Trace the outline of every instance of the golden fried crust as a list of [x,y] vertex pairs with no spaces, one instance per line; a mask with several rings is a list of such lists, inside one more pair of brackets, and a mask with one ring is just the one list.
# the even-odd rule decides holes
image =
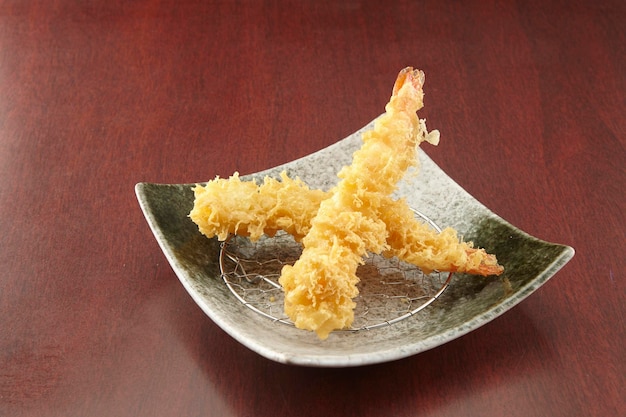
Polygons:
[[462,242],[455,230],[449,227],[438,233],[428,226],[416,219],[413,212],[404,200],[395,201],[388,199],[380,212],[380,218],[388,225],[394,225],[388,228],[387,242],[390,248],[384,255],[389,256],[395,256],[404,261],[420,267],[424,273],[429,273],[435,270],[440,271],[461,272],[479,275],[500,275],[504,269],[498,264],[495,256],[487,253],[484,249],[473,248],[472,242]]
[[[197,197],[191,217],[198,225],[203,234],[210,238],[217,236],[221,240],[225,240],[231,232],[256,240],[262,233],[271,236],[278,230],[284,230],[291,234],[299,241],[309,232],[312,220],[317,212],[321,201],[331,197],[331,193],[309,189],[301,180],[290,180],[283,171],[280,181],[268,178],[260,185],[239,180],[237,174],[228,179],[217,179],[202,187],[196,186]],[[440,234],[417,219],[404,200],[394,201],[389,195],[381,198],[381,206],[378,213],[379,219],[387,225],[386,249],[383,253],[389,257],[393,256],[419,267],[426,273],[434,270],[466,273],[480,275],[497,275],[503,272],[503,268],[497,264],[496,257],[474,247],[471,242],[462,242],[453,228],[446,228]],[[250,204],[249,201],[258,198],[257,194],[264,194],[272,203],[270,209],[260,204]],[[234,209],[243,206],[252,207],[249,211],[239,212]]]
[[[386,113],[376,120],[373,130],[364,133],[362,147],[354,153],[352,163],[342,169],[338,175],[340,179],[330,198],[322,201],[308,233],[302,241],[304,246],[302,254],[293,266],[284,267],[279,281],[285,290],[285,312],[298,328],[315,331],[321,339],[327,338],[330,331],[350,326],[354,318],[352,298],[358,293],[356,270],[368,248],[375,252],[387,249],[387,226],[378,216],[383,198],[392,193],[408,167],[416,164],[416,149],[422,136],[418,135],[420,124],[416,112],[422,105],[422,92],[423,72],[405,68],[398,76],[392,97],[386,108]],[[324,259],[324,266],[320,267],[319,259]]]
[[267,177],[261,186],[252,181],[241,181],[237,172],[228,179],[216,178],[203,186],[197,185],[194,189],[195,199],[193,208],[189,216],[198,225],[200,232],[210,238],[216,236],[223,241],[232,233],[250,237],[251,240],[256,240],[264,234],[272,236],[279,230],[283,230],[300,239],[309,231],[311,221],[321,202],[327,196],[322,190],[311,190],[299,179],[290,179],[284,171],[280,181]]
[[277,230],[285,230],[303,243],[304,248],[300,259],[292,266],[284,266],[279,280],[285,291],[285,312],[299,328],[315,331],[324,340],[332,330],[350,327],[354,317],[354,298],[358,294],[356,270],[367,251],[393,256],[421,267],[425,271],[459,271],[485,275],[502,273],[503,268],[497,264],[495,257],[460,240],[454,230],[449,228],[439,233],[418,221],[404,200],[395,201],[390,196],[409,167],[417,165],[416,151],[421,142],[426,141],[436,145],[439,139],[438,132],[427,132],[423,121],[419,120],[415,112],[423,106],[422,85],[425,77],[422,72],[408,68],[400,72],[384,115],[377,119],[372,130],[364,133],[362,147],[354,153],[352,163],[339,172],[340,183],[328,193],[309,189],[300,179],[292,180],[283,172],[280,181],[266,177],[262,185],[241,181],[237,174],[226,180],[217,178],[204,186],[194,187],[195,203],[190,216],[205,235],[223,240],[235,233],[257,239],[263,234],[274,235]]

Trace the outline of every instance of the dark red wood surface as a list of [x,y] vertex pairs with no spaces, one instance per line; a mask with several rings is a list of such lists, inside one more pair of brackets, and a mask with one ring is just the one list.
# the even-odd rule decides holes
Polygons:
[[[612,416],[625,415],[625,328],[626,4],[621,1],[427,1],[423,2],[313,1],[22,1],[0,0],[0,416]],[[426,106],[421,115],[443,135],[438,148],[424,146],[428,154],[468,191],[509,222],[542,239],[572,245],[578,252],[571,262],[535,294],[498,319],[457,340],[414,357],[386,364],[348,369],[314,369],[287,366],[268,361],[235,342],[201,312],[177,280],[147,226],[132,191],[136,182],[192,182],[269,168],[330,145],[366,124],[383,111],[397,71],[408,64],[426,71]]]

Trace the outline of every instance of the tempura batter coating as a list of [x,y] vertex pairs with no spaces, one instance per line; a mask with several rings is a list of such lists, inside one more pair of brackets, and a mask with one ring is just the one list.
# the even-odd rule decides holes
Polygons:
[[368,251],[394,256],[418,266],[427,273],[432,270],[465,272],[484,275],[500,274],[503,270],[494,256],[461,241],[453,229],[448,228],[439,233],[417,220],[404,200],[395,201],[390,196],[408,167],[417,164],[416,151],[421,141],[438,142],[438,132],[427,133],[425,125],[415,114],[422,105],[423,72],[407,68],[400,73],[384,115],[377,119],[373,130],[363,134],[363,147],[354,154],[352,164],[340,170],[340,183],[328,193],[309,189],[300,179],[292,180],[283,171],[280,181],[266,177],[262,185],[241,181],[237,174],[226,180],[218,178],[194,189],[196,199],[190,216],[205,235],[223,240],[234,233],[256,240],[263,234],[273,236],[277,230],[285,230],[304,243],[303,254],[293,267],[288,266],[283,269],[280,281],[285,291],[285,311],[298,327],[314,331],[324,340],[332,330],[349,327],[353,320],[354,298],[358,293],[356,271]]
[[[301,180],[290,180],[284,171],[281,175],[282,182],[267,177],[261,186],[247,180],[242,182],[236,174],[228,179],[217,179],[210,182],[204,187],[198,186],[194,188],[197,196],[191,218],[198,224],[203,234],[210,238],[216,236],[223,242],[231,233],[249,237],[255,241],[262,234],[273,236],[278,228],[292,234],[298,242],[308,233],[321,201],[331,197],[331,192],[309,189]],[[474,248],[471,242],[462,242],[456,231],[449,227],[439,233],[419,220],[404,200],[396,201],[386,195],[381,201],[379,217],[387,226],[386,243],[388,247],[383,254],[389,257],[393,256],[419,267],[426,273],[436,270],[443,272],[460,272],[479,275],[499,275],[504,269],[498,264],[495,256],[487,253],[482,249]],[[264,204],[250,202],[259,199],[263,196]],[[248,210],[236,210],[246,206]]]
[[496,257],[482,249],[474,248],[472,242],[464,242],[459,238],[457,233],[453,228],[447,227],[438,233],[428,226],[417,219],[413,212],[404,200],[393,201],[390,197],[380,211],[380,217],[388,226],[388,232],[387,243],[390,249],[384,253],[387,257],[395,256],[404,261],[418,266],[425,274],[435,270],[439,271],[460,272],[479,275],[500,275],[504,269],[497,261]]
[[394,86],[392,97],[386,108],[386,113],[376,120],[373,130],[364,133],[362,147],[354,153],[352,163],[342,169],[338,175],[340,179],[330,198],[322,201],[308,233],[302,241],[304,248],[302,254],[293,266],[284,266],[279,282],[285,290],[285,312],[298,328],[315,331],[321,339],[326,339],[331,331],[348,327],[353,323],[355,303],[351,300],[358,294],[356,270],[368,250],[379,253],[388,249],[386,241],[387,227],[379,216],[383,201],[396,189],[397,184],[410,166],[417,164],[416,149],[427,136],[419,135],[420,123],[416,113],[423,105],[423,72],[406,67],[399,75]]
[[256,240],[264,234],[272,236],[279,230],[283,230],[295,236],[298,240],[308,233],[311,220],[323,199],[328,197],[322,190],[311,190],[299,179],[290,179],[284,171],[280,181],[267,177],[260,186],[252,181],[241,181],[237,172],[228,179],[215,178],[204,186],[197,185],[194,189],[195,201],[190,217],[198,226],[200,231],[209,238],[216,236],[223,241],[231,234],[238,234]]

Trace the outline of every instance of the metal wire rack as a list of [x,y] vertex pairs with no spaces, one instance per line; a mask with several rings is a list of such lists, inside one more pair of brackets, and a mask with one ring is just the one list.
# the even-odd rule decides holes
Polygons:
[[[349,331],[368,330],[391,325],[412,316],[432,303],[445,291],[451,281],[452,273],[433,272],[425,275],[418,267],[394,258],[386,258],[382,255],[370,254],[356,272],[359,278],[359,294],[356,298],[355,318],[352,327]],[[294,325],[285,315],[283,309],[284,296],[282,288],[278,282],[283,265],[295,263],[302,251],[301,245],[288,234],[280,232],[273,237],[263,237],[255,242],[240,236],[232,236],[222,243],[219,261],[222,279],[237,299],[250,309],[274,321],[289,325]],[[439,232],[440,228],[424,215],[416,211],[416,215]]]

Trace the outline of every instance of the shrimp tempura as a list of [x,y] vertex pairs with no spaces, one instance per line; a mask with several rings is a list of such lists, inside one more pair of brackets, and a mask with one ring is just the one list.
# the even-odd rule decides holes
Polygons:
[[352,324],[354,317],[354,297],[358,294],[356,270],[368,250],[379,253],[387,249],[387,226],[380,216],[383,200],[395,190],[398,182],[410,166],[417,164],[416,149],[427,136],[419,135],[420,122],[415,112],[423,106],[423,72],[406,67],[399,75],[394,86],[392,97],[386,108],[386,113],[376,120],[373,130],[364,133],[362,147],[353,154],[352,164],[343,168],[338,175],[340,179],[330,198],[322,201],[308,233],[302,241],[304,247],[301,255],[294,265],[284,267],[279,281],[285,292],[285,312],[298,328],[315,331],[321,339],[326,339],[331,331],[348,327]]
[[190,216],[204,235],[224,240],[233,233],[257,239],[263,234],[273,236],[277,230],[285,230],[304,244],[303,254],[293,267],[285,266],[279,280],[285,291],[285,311],[298,327],[314,331],[324,340],[332,330],[349,327],[353,320],[354,298],[358,293],[356,271],[367,251],[393,256],[417,266],[427,273],[433,270],[464,272],[483,275],[500,274],[503,270],[494,257],[481,249],[474,249],[471,242],[461,242],[453,228],[446,228],[439,234],[418,220],[404,200],[393,200],[390,195],[409,166],[417,164],[416,151],[421,142],[426,141],[437,145],[439,132],[427,132],[424,121],[417,119],[416,111],[422,106],[424,74],[409,68],[400,72],[385,114],[376,120],[373,130],[364,134],[362,148],[353,154],[353,162],[339,173],[340,183],[328,192],[309,189],[300,179],[292,180],[283,171],[280,181],[267,177],[260,186],[253,182],[242,182],[236,174],[226,180],[218,178],[194,189],[196,199]]
[[[262,185],[240,180],[237,174],[228,179],[214,179],[205,186],[196,186],[194,190],[196,195],[195,204],[190,216],[203,234],[210,238],[216,236],[223,242],[231,233],[257,240],[263,233],[272,237],[279,228],[289,233],[299,242],[308,233],[321,201],[331,197],[331,193],[308,188],[301,180],[292,180],[282,171],[280,181],[267,177]],[[396,201],[386,195],[381,201],[380,218],[387,226],[387,249],[383,253],[389,257],[393,256],[419,267],[425,274],[435,270],[442,272],[459,272],[478,275],[498,275],[504,271],[494,256],[472,246],[472,242],[462,242],[454,229],[449,227],[439,233],[416,218],[413,212],[403,199]]]
[[241,181],[237,172],[228,179],[217,178],[204,185],[194,187],[195,201],[189,216],[198,225],[200,232],[210,238],[216,235],[220,241],[226,240],[229,234],[238,234],[256,240],[264,234],[272,236],[280,229],[292,234],[298,241],[309,231],[312,217],[316,213],[321,201],[327,197],[323,191],[309,189],[300,179],[292,180],[283,171],[280,181],[267,177],[260,186],[251,181]]

